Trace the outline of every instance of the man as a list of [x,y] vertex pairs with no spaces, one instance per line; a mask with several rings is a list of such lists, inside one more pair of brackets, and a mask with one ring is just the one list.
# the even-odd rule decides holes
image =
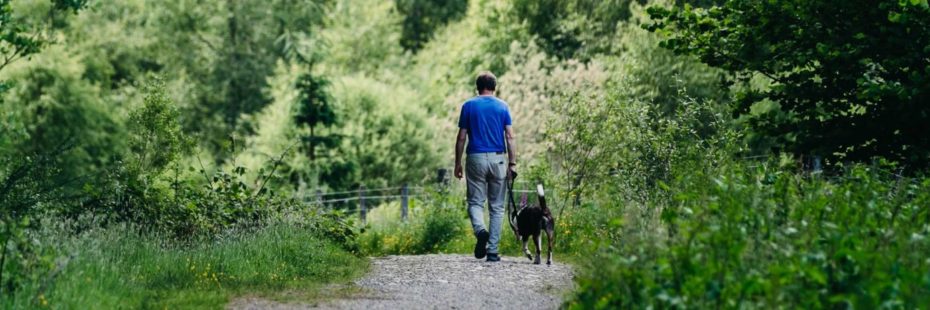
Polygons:
[[[459,120],[459,131],[457,137],[455,151],[455,175],[459,180],[463,177],[462,154],[467,139],[467,156],[464,169],[467,185],[468,212],[477,241],[474,252],[476,258],[483,258],[487,255],[487,261],[492,262],[500,261],[498,245],[500,241],[504,209],[504,200],[505,178],[509,178],[516,170],[516,156],[514,150],[514,138],[511,118],[507,104],[495,96],[496,86],[496,78],[491,72],[482,72],[476,79],[477,96],[469,100],[463,105]],[[485,200],[489,205],[490,230],[485,228],[483,214]]]

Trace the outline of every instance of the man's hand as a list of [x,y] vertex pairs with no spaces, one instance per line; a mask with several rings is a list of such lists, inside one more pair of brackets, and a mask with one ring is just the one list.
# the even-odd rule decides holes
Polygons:
[[460,129],[458,133],[456,138],[455,151],[455,161],[454,176],[459,179],[463,178],[462,158],[462,154],[464,150],[467,137],[467,129]]
[[510,164],[507,171],[507,176],[508,180],[514,180],[517,176],[516,165],[514,164]]

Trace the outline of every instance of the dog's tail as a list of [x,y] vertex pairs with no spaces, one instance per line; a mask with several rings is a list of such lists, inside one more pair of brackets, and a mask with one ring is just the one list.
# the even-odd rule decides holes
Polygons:
[[539,205],[544,217],[546,220],[546,227],[544,227],[549,234],[550,244],[550,252],[551,248],[555,242],[555,220],[552,215],[551,212],[546,203],[545,194],[544,189],[542,184],[537,184],[537,190]]
[[544,189],[542,184],[537,184],[537,191],[540,208],[543,210],[546,215],[550,215],[549,212],[546,202]]

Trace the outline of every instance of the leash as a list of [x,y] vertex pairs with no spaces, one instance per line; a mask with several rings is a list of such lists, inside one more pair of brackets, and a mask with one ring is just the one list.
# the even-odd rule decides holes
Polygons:
[[508,186],[509,198],[509,219],[508,221],[513,232],[518,241],[520,241],[519,231],[516,225],[517,215],[517,210],[514,196],[513,191],[514,184],[518,174],[514,171],[507,169],[512,175],[509,182]]

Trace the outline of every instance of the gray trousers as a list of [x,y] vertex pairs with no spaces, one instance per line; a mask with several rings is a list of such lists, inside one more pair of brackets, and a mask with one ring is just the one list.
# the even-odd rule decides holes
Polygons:
[[494,153],[476,153],[467,155],[465,170],[467,185],[467,200],[469,216],[475,233],[485,229],[483,212],[485,201],[489,202],[490,220],[490,237],[488,247],[488,253],[498,253],[498,247],[500,240],[504,210],[505,194],[504,194],[507,164],[507,155]]

